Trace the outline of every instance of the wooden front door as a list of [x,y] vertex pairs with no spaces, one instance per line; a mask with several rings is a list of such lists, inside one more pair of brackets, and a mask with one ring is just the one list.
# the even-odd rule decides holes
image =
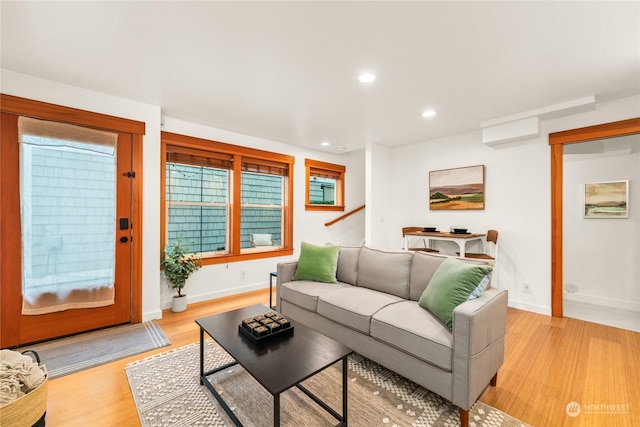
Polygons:
[[[132,321],[132,182],[133,135],[119,131],[114,155],[101,174],[95,173],[99,167],[82,157],[60,160],[55,157],[61,154],[52,149],[33,160],[33,170],[25,166],[18,139],[18,114],[3,113],[0,158],[1,177],[0,182],[1,207],[0,226],[0,306],[1,310],[0,347],[14,346]],[[105,275],[115,284],[114,304],[93,308],[72,308],[45,314],[22,315],[23,297],[23,283],[35,280],[40,287],[67,281],[68,286],[91,286],[91,282],[104,280]],[[40,207],[38,219],[35,205],[29,220],[34,223],[33,228],[24,229],[25,216],[20,212],[31,203],[36,204],[36,200],[44,201],[52,207],[47,211]],[[97,233],[104,233],[99,252],[91,254]],[[27,253],[23,247],[26,237],[35,241]],[[64,185],[55,186],[52,181],[71,183],[72,190],[65,190]],[[43,182],[40,186],[24,187],[24,181]],[[87,194],[97,198],[95,205],[87,206]],[[110,190],[105,191],[98,180],[105,179]],[[33,199],[25,198],[25,193],[32,193]],[[105,218],[109,218],[110,224],[105,224]],[[35,236],[24,236],[31,232]]]

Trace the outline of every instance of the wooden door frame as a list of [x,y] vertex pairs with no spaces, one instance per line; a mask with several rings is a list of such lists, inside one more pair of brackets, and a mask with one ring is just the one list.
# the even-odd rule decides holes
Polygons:
[[[91,127],[98,129],[130,134],[132,143],[132,167],[135,174],[132,184],[132,199],[131,228],[132,244],[131,277],[131,323],[138,323],[142,321],[142,224],[142,143],[145,132],[145,123],[138,121],[42,102],[4,94],[0,94],[0,111],[6,113]],[[0,316],[0,321],[11,323],[11,319],[1,311]]]
[[564,131],[549,134],[549,142],[551,150],[551,305],[553,317],[563,317],[563,161],[563,145],[569,144],[628,135],[640,133],[640,117],[626,120]]

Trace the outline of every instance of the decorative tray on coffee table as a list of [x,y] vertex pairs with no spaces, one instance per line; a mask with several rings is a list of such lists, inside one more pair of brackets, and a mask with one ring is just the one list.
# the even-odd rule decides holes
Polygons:
[[241,334],[253,343],[258,344],[279,337],[288,336],[293,333],[294,328],[289,321],[278,313],[272,311],[264,314],[245,319],[241,323],[238,327]]

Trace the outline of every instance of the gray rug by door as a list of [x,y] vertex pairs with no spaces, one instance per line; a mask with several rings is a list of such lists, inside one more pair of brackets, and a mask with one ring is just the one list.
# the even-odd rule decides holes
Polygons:
[[[199,384],[199,342],[127,364],[126,372],[142,426],[234,426],[207,388]],[[457,408],[435,394],[359,355],[355,354],[349,357],[348,408],[348,420],[351,427],[368,427],[377,426],[400,427],[457,426],[460,422]],[[273,398],[241,366],[237,365],[211,376],[212,382],[243,424],[248,427],[273,426]],[[283,426],[310,427],[335,425],[337,421],[294,387],[281,395],[281,420]],[[302,383],[340,413],[342,391],[340,362]],[[526,424],[490,406],[477,402],[470,412],[470,426],[526,426]],[[206,370],[231,361],[231,357],[212,340],[206,340]]]
[[147,351],[159,348],[170,344],[164,333],[155,321],[114,327],[63,338],[31,346],[26,346],[18,350],[32,349],[38,353],[42,362],[47,368],[50,380],[55,378],[131,356]]

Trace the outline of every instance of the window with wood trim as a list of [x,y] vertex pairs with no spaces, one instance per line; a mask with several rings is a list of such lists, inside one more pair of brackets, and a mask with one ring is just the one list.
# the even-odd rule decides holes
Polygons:
[[163,215],[162,226],[162,248],[181,238],[191,251],[202,256],[204,264],[210,264],[265,257],[288,255],[292,253],[292,182],[294,158],[290,156],[166,132],[162,132],[162,153],[164,174],[162,188]]
[[306,197],[305,206],[306,210],[319,210],[344,211],[344,179],[346,170],[345,166],[309,159],[305,159],[306,177]]

